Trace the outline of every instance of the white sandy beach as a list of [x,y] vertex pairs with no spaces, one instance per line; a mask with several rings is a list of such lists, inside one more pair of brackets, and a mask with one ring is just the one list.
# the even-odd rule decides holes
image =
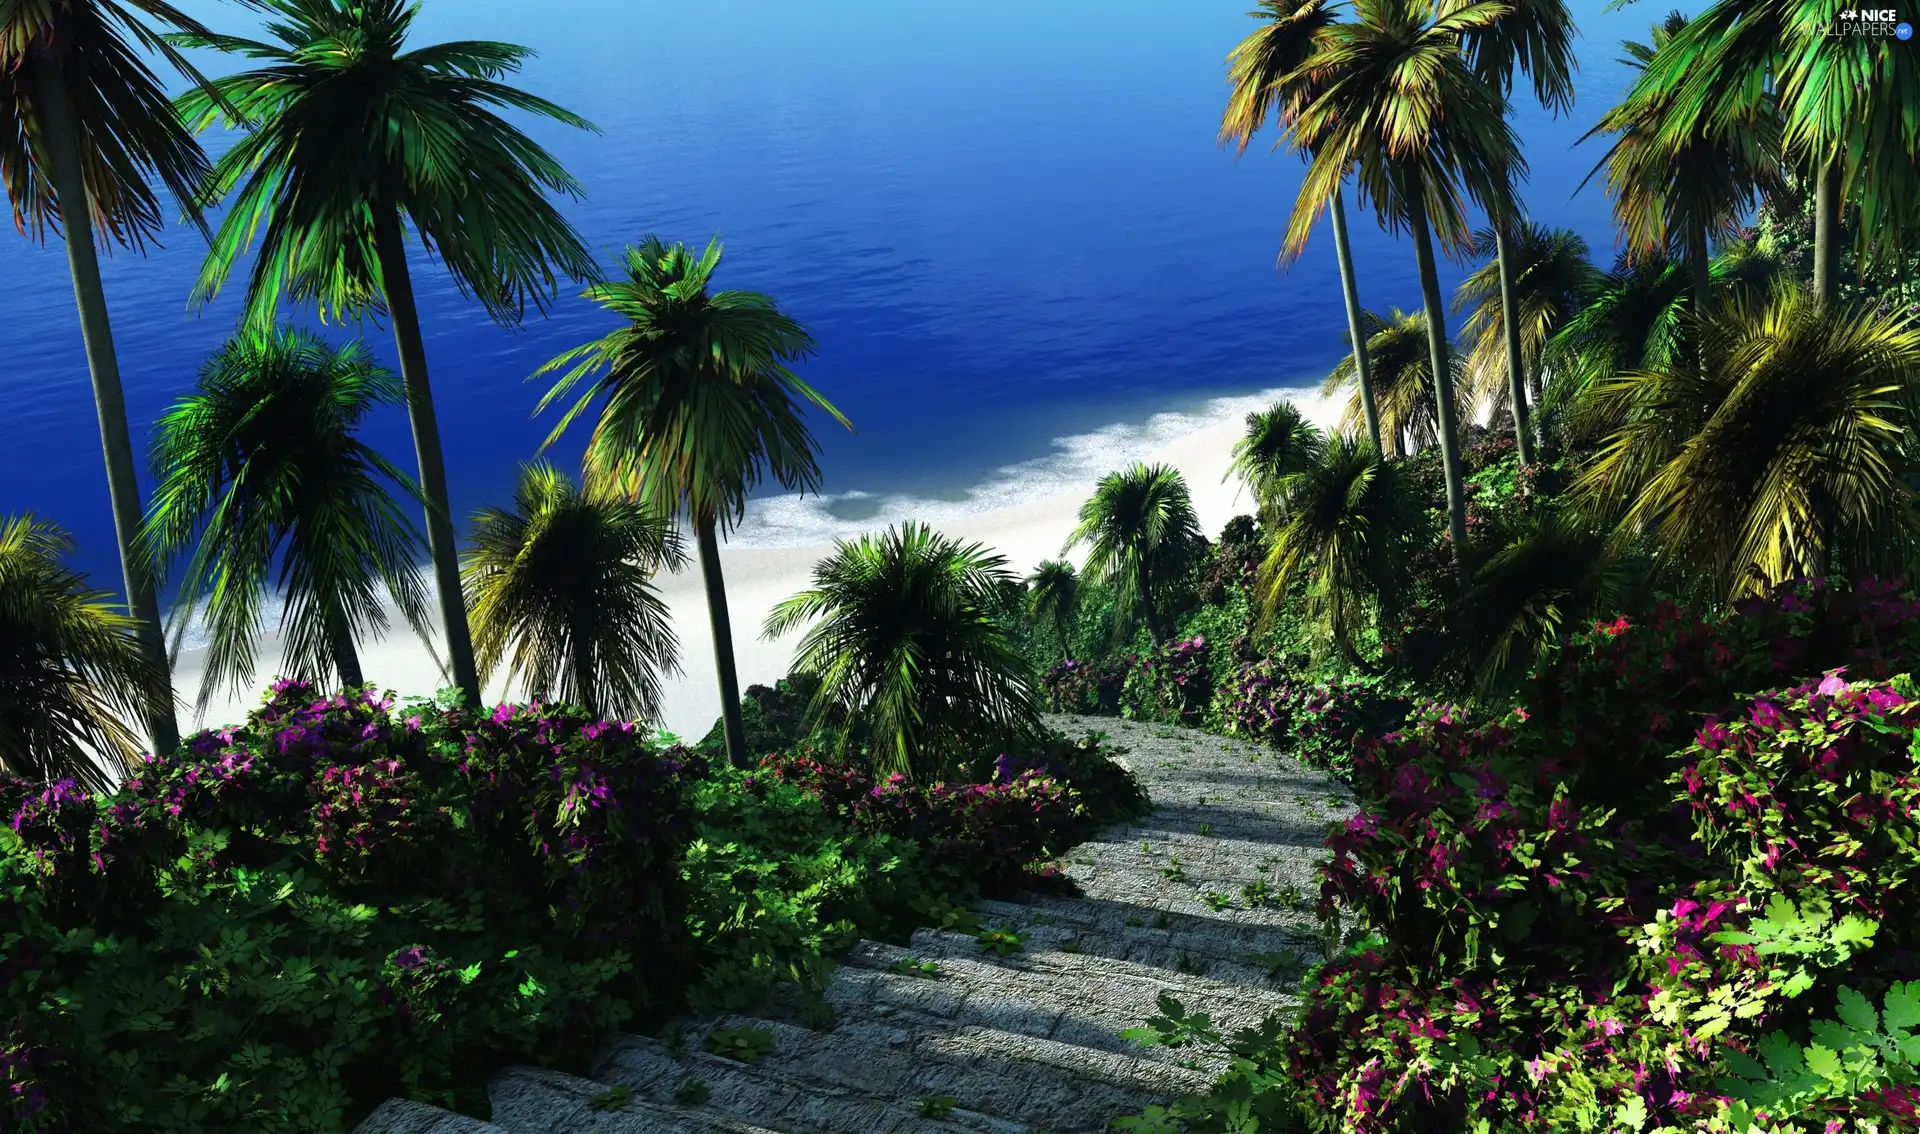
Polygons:
[[[1234,442],[1241,436],[1246,410],[1269,400],[1264,397],[1224,399],[1198,414],[1165,414],[1141,426],[1102,431],[1097,448],[1065,438],[1056,446],[1074,452],[1073,461],[1043,460],[1017,466],[975,492],[964,505],[942,504],[917,515],[904,500],[859,525],[833,525],[875,530],[902,519],[922,518],[949,536],[983,543],[1007,557],[1010,568],[1024,575],[1043,559],[1059,555],[1080,507],[1100,474],[1134,460],[1171,464],[1184,474],[1204,530],[1212,537],[1234,515],[1251,509],[1237,482],[1223,482]],[[740,686],[772,682],[787,673],[796,635],[770,642],[761,638],[760,625],[774,604],[808,585],[813,564],[832,550],[832,538],[764,546],[751,509],[746,524],[722,553]],[[698,567],[693,566],[659,581],[680,641],[683,673],[667,682],[664,726],[692,741],[706,734],[719,714],[719,698],[713,673],[712,638]],[[410,634],[400,631],[360,644],[366,677],[401,695],[430,695],[443,681],[428,651]],[[199,690],[200,650],[186,650],[175,669],[175,688],[190,705]],[[204,719],[209,724],[238,720],[259,694],[240,699],[215,697]],[[1338,413],[1334,402],[1289,390],[1305,416],[1325,428]],[[276,633],[260,642],[260,689],[271,679],[281,650]],[[486,691],[489,702],[521,696],[497,678]],[[1038,498],[1032,490],[1047,479],[1055,482]]]

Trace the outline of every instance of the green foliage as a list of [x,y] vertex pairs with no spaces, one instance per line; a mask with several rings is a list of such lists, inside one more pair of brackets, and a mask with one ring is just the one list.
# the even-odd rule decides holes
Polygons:
[[996,927],[983,930],[976,938],[983,951],[989,951],[999,956],[1008,956],[1020,951],[1023,944],[1022,939],[1013,931],[1004,927]]
[[1068,547],[1087,545],[1084,580],[1108,593],[1117,628],[1122,630],[1143,621],[1151,641],[1163,640],[1168,602],[1185,580],[1204,543],[1187,486],[1179,471],[1168,466],[1136,464],[1104,476],[1078,513],[1078,524],[1070,536]]
[[918,1112],[921,1117],[938,1120],[949,1116],[958,1105],[958,1101],[951,1096],[939,1095],[921,1096],[918,1102]]
[[709,1053],[746,1063],[755,1063],[773,1048],[773,1035],[769,1031],[749,1026],[741,1026],[730,1028],[715,1028],[709,1032],[706,1041],[706,1049]]
[[1811,1026],[1812,1042],[1803,1044],[1776,1030],[1757,1043],[1758,1058],[1736,1050],[1727,1053],[1732,1075],[1719,1081],[1719,1089],[1744,1105],[1730,1116],[1736,1128],[1753,1119],[1756,1109],[1770,1114],[1801,1113],[1824,1101],[1857,1098],[1884,1087],[1920,1081],[1920,982],[1897,982],[1885,991],[1883,1011],[1877,1011],[1865,994],[1843,985],[1838,992],[1838,1019],[1820,1019]]

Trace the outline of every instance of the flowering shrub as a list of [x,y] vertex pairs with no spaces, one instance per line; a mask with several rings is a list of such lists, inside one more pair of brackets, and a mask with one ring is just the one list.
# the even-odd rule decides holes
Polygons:
[[1204,718],[1212,698],[1213,688],[1210,667],[1210,646],[1203,636],[1164,643],[1145,655],[1131,660],[1132,665],[1124,680],[1120,696],[1120,712],[1124,718],[1194,726]]
[[1380,678],[1347,676],[1328,681],[1309,681],[1269,658],[1242,665],[1231,683],[1215,694],[1215,711],[1227,732],[1281,750],[1310,765],[1344,778],[1352,773],[1352,750],[1362,737],[1381,735],[1401,725],[1413,707],[1410,699],[1395,692]]
[[1121,691],[1133,658],[1128,658],[1126,665],[1110,665],[1094,662],[1069,660],[1054,666],[1042,676],[1042,686],[1052,712],[1110,716],[1119,716]]
[[321,699],[303,684],[282,682],[243,726],[192,736],[174,754],[148,759],[114,796],[93,800],[67,786],[0,785],[0,1020],[9,1130],[338,1131],[393,1092],[466,1108],[481,1105],[486,1075],[504,1059],[582,1055],[608,1030],[676,1008],[691,958],[683,891],[673,868],[688,833],[685,794],[693,771],[678,752],[659,752],[629,725],[599,723],[570,710],[507,706],[483,715],[421,702],[397,708],[371,693]]
[[1136,818],[1150,810],[1150,801],[1130,771],[1110,758],[1103,745],[1104,737],[1096,733],[1077,740],[1055,734],[1032,741],[1017,756],[1004,754],[996,759],[986,780],[995,783],[1008,783],[1023,772],[1033,771],[1071,787],[1086,811],[1086,822],[1091,829]]

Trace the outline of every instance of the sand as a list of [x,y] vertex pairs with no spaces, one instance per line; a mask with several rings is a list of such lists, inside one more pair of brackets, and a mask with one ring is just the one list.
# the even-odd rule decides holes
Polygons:
[[[809,585],[812,566],[834,548],[830,541],[778,546],[723,545],[722,558],[733,630],[736,666],[741,687],[775,681],[786,673],[800,631],[776,641],[764,640],[759,629],[774,604]],[[1041,499],[996,507],[992,499],[977,499],[978,510],[944,518],[935,526],[952,537],[983,543],[1007,557],[1010,568],[1024,575],[1044,558],[1058,557],[1098,474],[1090,474]],[[1223,480],[1243,424],[1240,415],[1217,412],[1198,416],[1195,428],[1169,440],[1157,434],[1136,452],[1117,453],[1112,468],[1133,460],[1171,464],[1185,476],[1203,529],[1213,536],[1234,515],[1252,510],[1239,482]],[[705,735],[720,713],[709,621],[699,568],[693,565],[659,581],[681,645],[682,673],[665,681],[664,727],[694,741]],[[430,695],[444,680],[425,646],[408,631],[361,643],[361,662],[367,678],[400,695]],[[175,668],[175,688],[190,704],[200,688],[200,651],[183,651]],[[203,721],[210,725],[240,719],[259,695],[213,699]],[[260,688],[271,679],[281,651],[277,633],[268,633],[259,644]],[[1295,398],[1305,416],[1323,426],[1331,424],[1336,408],[1326,399]],[[496,678],[484,692],[489,703],[524,695]]]

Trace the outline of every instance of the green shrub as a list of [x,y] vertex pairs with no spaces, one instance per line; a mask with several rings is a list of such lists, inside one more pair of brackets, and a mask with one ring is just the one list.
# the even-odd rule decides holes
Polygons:
[[1119,699],[1121,715],[1128,719],[1194,726],[1202,723],[1213,698],[1212,672],[1210,666],[1211,647],[1205,638],[1189,638],[1166,643],[1134,659],[1122,685]]

